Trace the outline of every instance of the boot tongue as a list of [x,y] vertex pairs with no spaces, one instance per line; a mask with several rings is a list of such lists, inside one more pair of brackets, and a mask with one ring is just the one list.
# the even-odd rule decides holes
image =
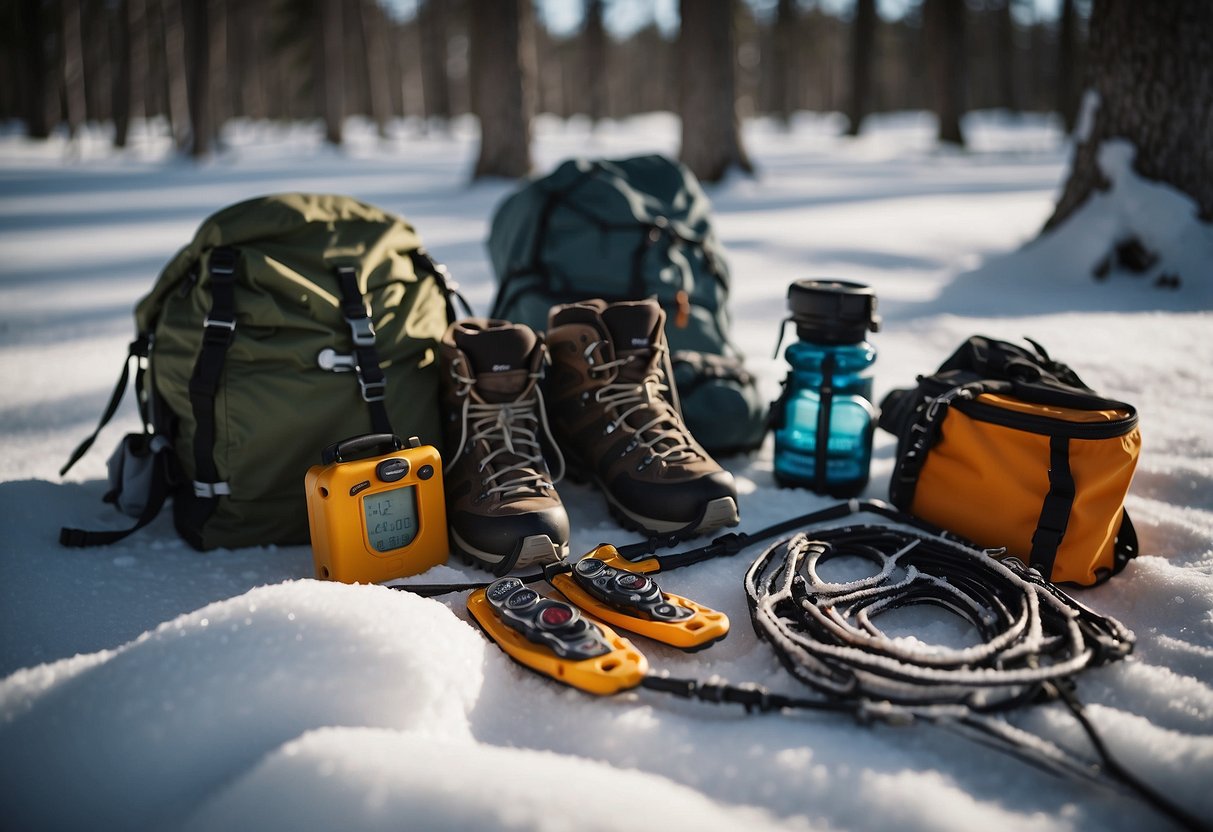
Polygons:
[[530,356],[537,343],[537,337],[531,329],[509,324],[474,330],[455,329],[454,343],[467,356],[476,380],[476,392],[487,402],[511,401],[524,393],[530,381]]
[[626,377],[642,377],[648,369],[653,352],[653,344],[660,331],[662,314],[659,306],[652,302],[618,303],[602,311],[602,319],[611,336],[616,357],[636,355],[638,359],[620,370],[620,375]]

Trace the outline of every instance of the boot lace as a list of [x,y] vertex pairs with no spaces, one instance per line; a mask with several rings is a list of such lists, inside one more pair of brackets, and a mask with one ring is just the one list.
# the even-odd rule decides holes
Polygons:
[[[595,400],[606,407],[614,417],[605,430],[611,434],[627,423],[635,431],[635,437],[623,450],[624,455],[641,446],[648,452],[641,464],[642,468],[659,460],[668,463],[679,463],[693,461],[701,456],[694,446],[687,441],[689,437],[683,424],[666,397],[670,390],[663,373],[658,369],[659,361],[651,361],[649,369],[641,379],[621,381],[617,378],[621,367],[643,359],[636,353],[601,363],[594,363],[592,354],[603,342],[597,341],[590,344],[584,352],[592,375],[612,374],[614,379],[605,384],[594,393]],[[627,421],[630,416],[643,411],[652,411],[653,417],[639,426],[633,426]],[[651,349],[663,355],[667,347],[656,343]]]
[[[450,373],[460,386],[456,393],[463,399],[460,441],[452,459],[458,459],[466,447],[474,447],[483,440],[491,450],[479,462],[478,473],[483,474],[499,458],[503,458],[484,479],[485,488],[481,496],[500,494],[505,497],[524,496],[552,489],[563,477],[565,465],[562,455],[551,434],[542,393],[537,383],[540,373],[530,374],[529,394],[512,401],[498,403],[474,401],[471,393],[476,380],[453,364]],[[559,473],[553,478],[548,472],[540,442],[541,436],[546,437],[556,457]]]

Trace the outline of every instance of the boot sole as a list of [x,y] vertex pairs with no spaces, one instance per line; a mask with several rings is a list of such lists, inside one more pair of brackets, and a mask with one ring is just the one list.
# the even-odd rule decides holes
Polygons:
[[642,515],[627,509],[617,502],[607,490],[598,483],[599,487],[607,501],[611,513],[620,524],[629,529],[660,536],[671,535],[680,538],[693,537],[719,528],[736,526],[739,522],[739,512],[735,500],[731,497],[721,497],[711,500],[705,504],[699,517],[688,524],[684,522],[663,520]]
[[522,538],[509,553],[505,554],[483,551],[471,545],[452,528],[449,530],[453,552],[470,564],[487,570],[500,577],[516,567],[546,562],[556,562],[568,557],[569,551],[568,542],[558,545],[553,542],[548,535],[533,535]]

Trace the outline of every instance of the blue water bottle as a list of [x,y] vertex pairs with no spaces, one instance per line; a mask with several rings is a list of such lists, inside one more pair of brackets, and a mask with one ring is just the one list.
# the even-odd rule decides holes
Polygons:
[[781,487],[807,487],[816,492],[837,497],[857,496],[868,482],[873,431],[878,413],[872,403],[872,367],[877,353],[865,339],[868,331],[879,331],[875,292],[864,284],[831,280],[800,280],[790,286],[788,292],[789,321],[795,324],[798,338],[784,353],[791,368],[780,399],[774,404],[775,452],[774,477]]

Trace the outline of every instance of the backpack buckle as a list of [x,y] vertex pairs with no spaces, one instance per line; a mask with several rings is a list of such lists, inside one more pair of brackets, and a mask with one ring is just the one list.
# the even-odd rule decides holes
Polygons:
[[358,380],[360,385],[362,398],[367,402],[379,402],[385,400],[386,388],[386,380],[370,381],[365,380],[359,368],[358,375]]
[[374,346],[375,340],[375,335],[373,323],[370,318],[365,316],[354,318],[345,318],[350,327],[353,343],[359,347],[363,347]]

